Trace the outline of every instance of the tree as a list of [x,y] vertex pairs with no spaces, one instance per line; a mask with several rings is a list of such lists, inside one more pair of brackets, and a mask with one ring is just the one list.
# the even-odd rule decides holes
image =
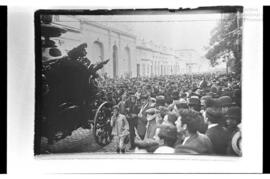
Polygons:
[[229,69],[227,68],[232,68],[232,72],[233,71],[237,73],[241,73],[242,46],[242,21],[240,15],[240,13],[231,13],[229,14],[224,14],[223,17],[216,27],[211,32],[212,36],[210,40],[209,47],[206,48],[207,50],[205,57],[210,60],[210,63],[213,67],[217,65],[221,62],[226,62],[227,70]]

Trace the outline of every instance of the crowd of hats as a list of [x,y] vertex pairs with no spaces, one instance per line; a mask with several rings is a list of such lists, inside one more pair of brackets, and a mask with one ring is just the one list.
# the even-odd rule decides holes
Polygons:
[[[150,77],[124,78],[98,78],[98,85],[104,99],[105,100],[117,106],[124,97],[127,102],[133,98],[135,98],[136,103],[140,108],[143,102],[147,101],[155,104],[152,109],[147,110],[147,114],[152,115],[159,113],[162,118],[159,125],[159,132],[158,137],[161,139],[169,139],[169,141],[174,143],[177,139],[179,135],[177,127],[174,125],[164,125],[164,120],[169,124],[175,124],[180,116],[183,124],[187,123],[190,131],[194,130],[204,134],[207,129],[207,124],[205,124],[205,118],[207,117],[210,122],[225,125],[227,118],[235,119],[237,123],[241,123],[241,80],[240,75],[216,73],[206,73],[200,74],[187,75]],[[142,142],[141,146],[152,146],[151,142],[146,144]],[[229,108],[224,114],[223,108]],[[192,152],[187,148],[185,152]],[[202,111],[206,111],[203,115]]]
[[[150,116],[156,113],[160,113],[162,118],[173,125],[177,120],[180,114],[183,116],[182,123],[188,123],[190,128],[189,130],[196,130],[202,133],[206,131],[207,127],[203,121],[205,117],[202,114],[201,110],[205,110],[205,114],[209,121],[213,123],[225,123],[226,118],[233,118],[237,120],[237,124],[241,122],[241,82],[240,75],[216,73],[206,73],[201,74],[170,76],[149,77],[147,78],[142,77],[134,78],[117,78],[113,79],[109,78],[100,78],[98,82],[101,91],[106,98],[106,100],[116,105],[122,100],[124,95],[127,101],[134,97],[138,106],[139,106],[146,100],[156,105],[147,112]],[[160,138],[168,138],[172,141],[177,139],[177,130],[175,126],[165,125],[161,125],[159,135]],[[177,114],[175,113],[174,108],[181,109],[181,111]],[[227,113],[223,113],[222,108],[228,108]]]
[[[165,76],[149,78],[134,78],[124,79],[120,78],[114,79],[107,78],[99,81],[100,87],[104,94],[107,94],[109,99],[113,98],[113,101],[117,104],[121,100],[121,96],[125,93],[127,97],[136,96],[139,100],[153,98],[161,106],[165,106],[172,103],[174,100],[185,99],[189,105],[200,105],[200,98],[206,98],[219,99],[219,101],[215,101],[222,105],[227,105],[231,103],[241,105],[241,88],[240,77],[235,75],[217,74],[212,74],[207,74],[188,75],[174,76]],[[207,84],[204,88],[200,87],[200,83],[204,78]]]

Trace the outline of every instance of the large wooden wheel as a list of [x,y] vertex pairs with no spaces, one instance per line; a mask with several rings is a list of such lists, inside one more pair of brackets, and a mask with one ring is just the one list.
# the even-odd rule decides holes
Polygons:
[[96,143],[100,145],[100,146],[104,146],[110,143],[112,139],[111,133],[112,129],[110,125],[111,111],[111,107],[110,103],[106,102],[105,102],[100,105],[95,114],[94,121],[93,135],[94,135]]

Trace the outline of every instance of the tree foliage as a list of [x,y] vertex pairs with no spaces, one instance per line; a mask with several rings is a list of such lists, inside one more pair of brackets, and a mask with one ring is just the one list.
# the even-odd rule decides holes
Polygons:
[[237,13],[231,13],[229,14],[224,14],[222,19],[221,20],[217,25],[211,32],[212,36],[209,43],[209,47],[206,48],[207,50],[205,57],[210,60],[210,63],[213,67],[219,64],[221,61],[224,62],[226,61],[228,67],[233,67],[234,72],[240,73],[241,69],[242,49],[242,21],[240,15],[237,15]]

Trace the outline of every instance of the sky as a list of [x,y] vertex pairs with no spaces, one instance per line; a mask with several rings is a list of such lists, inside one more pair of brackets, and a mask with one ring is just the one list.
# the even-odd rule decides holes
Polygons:
[[205,46],[208,46],[211,35],[210,33],[212,29],[216,26],[222,15],[217,13],[213,14],[206,13],[202,14],[189,14],[167,15],[124,15],[102,16],[91,16],[87,17],[88,20],[93,21],[97,21],[125,31],[128,31],[133,34],[148,41],[152,41],[158,44],[170,47],[176,50],[183,49],[193,49],[197,51],[202,56],[206,53],[204,49]]

